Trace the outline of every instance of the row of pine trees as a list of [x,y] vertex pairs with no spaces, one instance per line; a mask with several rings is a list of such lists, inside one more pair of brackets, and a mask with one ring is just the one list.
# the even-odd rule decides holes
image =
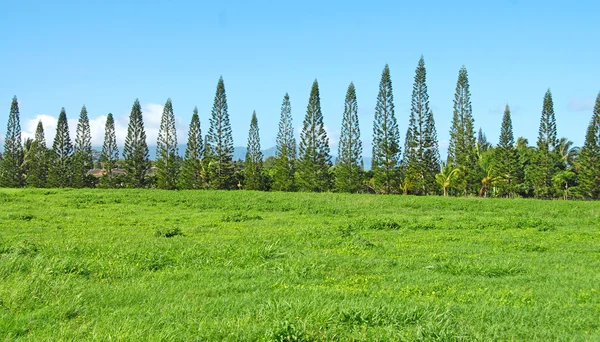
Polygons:
[[498,145],[490,144],[480,129],[476,138],[467,71],[464,67],[460,69],[456,88],[448,154],[445,162],[441,161],[433,113],[429,106],[424,58],[420,58],[416,68],[409,121],[402,154],[399,129],[395,113],[391,77],[388,65],[384,66],[378,93],[373,126],[372,163],[370,170],[364,171],[356,89],[351,82],[346,93],[337,160],[333,164],[321,109],[318,81],[313,82],[298,146],[295,139],[289,95],[284,95],[276,143],[276,156],[264,160],[261,149],[257,115],[252,113],[245,162],[233,160],[233,141],[224,82],[221,77],[218,82],[207,135],[203,137],[197,107],[193,112],[189,128],[186,151],[182,159],[178,154],[174,112],[170,98],[165,104],[158,136],[156,162],[151,164],[140,103],[137,99],[132,106],[122,159],[117,146],[113,114],[107,114],[104,142],[99,159],[103,172],[99,181],[89,173],[94,164],[88,115],[85,106],[81,109],[74,144],[71,140],[65,110],[61,110],[52,148],[47,148],[42,123],[38,124],[34,139],[27,139],[22,145],[18,103],[16,97],[12,101],[3,153],[0,160],[0,187],[127,187],[131,188],[154,187],[162,189],[233,189],[322,192],[326,191],[470,196],[600,199],[600,97],[599,93],[583,147],[578,148],[565,138],[558,140],[551,90],[544,95],[537,145],[531,147],[526,139],[513,137],[510,107],[506,105]]

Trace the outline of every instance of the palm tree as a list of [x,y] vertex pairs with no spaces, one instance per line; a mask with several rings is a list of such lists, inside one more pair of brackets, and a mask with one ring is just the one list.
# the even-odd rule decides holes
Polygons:
[[553,182],[557,188],[561,188],[564,192],[563,193],[563,199],[568,201],[569,184],[574,182],[576,175],[574,172],[566,170],[567,171],[561,171],[555,174],[552,179]]
[[406,195],[407,195],[409,190],[414,186],[414,182],[409,179],[409,177],[405,177],[403,181],[403,182],[400,183],[400,190],[402,190],[403,194]]
[[37,144],[32,138],[28,138],[24,141],[23,150],[23,161],[21,165],[21,169],[23,173],[23,178],[24,176],[26,180],[27,175],[29,174],[29,170],[33,161],[31,160],[34,156],[36,148],[35,148]]
[[573,146],[573,142],[564,137],[558,141],[557,149],[560,153],[561,158],[567,167],[569,169],[573,167],[578,156],[579,156],[579,152],[580,148],[576,146]]
[[481,182],[482,186],[479,193],[479,197],[487,197],[490,187],[497,184],[501,177],[494,177],[493,174],[493,169],[491,166],[487,168],[486,176],[483,177]]
[[447,165],[441,169],[441,173],[436,175],[436,182],[443,188],[444,196],[448,196],[447,188],[451,186],[459,172],[459,168],[454,168],[453,169],[451,165]]

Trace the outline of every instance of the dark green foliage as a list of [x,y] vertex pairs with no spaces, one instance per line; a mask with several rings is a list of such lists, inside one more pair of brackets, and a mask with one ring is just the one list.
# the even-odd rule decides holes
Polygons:
[[239,190],[243,189],[244,177],[244,173],[245,163],[243,160],[239,159],[233,162],[233,174],[231,178],[231,185],[232,183],[234,189],[238,189]]
[[480,152],[485,152],[489,150],[492,146],[491,145],[488,141],[486,136],[481,127],[478,132],[477,143],[477,147]]
[[229,215],[225,215],[221,218],[221,222],[242,222],[256,220],[262,220],[263,218],[262,216],[258,215],[253,215],[246,213],[240,212],[236,212]]
[[113,171],[117,167],[117,163],[119,159],[119,153],[116,138],[114,119],[112,113],[109,113],[106,120],[105,127],[105,133],[103,146],[100,158],[101,165],[104,170],[104,173],[102,177],[101,182],[104,187],[115,187]]
[[175,189],[177,185],[177,180],[180,166],[177,148],[177,139],[174,113],[170,97],[166,102],[163,111],[157,142],[156,170],[157,186],[160,189]]
[[158,237],[162,237],[169,238],[179,236],[184,236],[184,235],[180,228],[176,227],[175,228],[171,228],[161,229],[155,231],[155,236]]
[[544,97],[542,113],[540,121],[539,132],[537,143],[537,150],[533,157],[526,174],[534,189],[534,195],[538,198],[550,198],[554,196],[554,192],[552,179],[555,173],[565,168],[564,167],[557,146],[558,142],[555,116],[552,97],[550,90],[548,90]]
[[558,143],[557,135],[556,122],[553,103],[551,91],[548,89],[544,97],[542,115],[540,121],[539,133],[538,140],[538,148],[546,146],[550,149],[554,148]]
[[27,182],[27,178],[30,172],[31,158],[32,154],[34,150],[33,146],[34,144],[34,140],[30,138],[26,138],[24,142],[23,143],[23,163],[22,163],[20,168],[21,172],[24,177],[25,182]]
[[247,151],[245,158],[244,188],[248,190],[263,190],[262,181],[263,157],[261,150],[259,128],[255,110],[252,115],[248,137]]
[[56,134],[54,140],[51,155],[50,167],[48,177],[48,183],[49,187],[72,187],[74,174],[73,169],[73,146],[70,138],[68,124],[65,110],[63,107],[58,118]]
[[513,133],[510,107],[507,104],[504,112],[498,145],[494,151],[493,170],[494,177],[498,177],[499,194],[502,196],[512,197],[515,187],[519,181],[519,172],[517,172],[518,162],[518,156],[515,147],[515,143]]
[[129,120],[128,129],[123,152],[123,167],[126,173],[126,187],[139,188],[146,186],[146,178],[151,166],[149,159],[149,154],[141,107],[138,99],[136,99],[132,107]]
[[453,118],[450,133],[447,164],[460,169],[459,179],[456,188],[465,195],[476,193],[479,189],[479,181],[477,173],[477,159],[476,144],[471,102],[467,71],[464,66],[459,71],[454,102]]
[[312,86],[306,115],[304,119],[301,136],[297,176],[297,183],[301,191],[323,192],[330,190],[330,179],[329,170],[331,163],[329,141],[323,121],[323,117],[321,109],[318,83],[316,79]]
[[535,147],[529,145],[528,139],[522,137],[518,137],[516,143],[517,164],[516,171],[517,173],[516,178],[518,181],[515,185],[516,189],[516,193],[524,197],[528,197],[532,196],[533,192],[533,188],[530,181],[525,175],[533,159],[533,157],[536,152]]
[[504,112],[500,134],[498,148],[514,148],[514,144],[515,144],[513,132],[512,125],[511,113],[509,105],[507,104]]
[[406,190],[413,189],[414,193],[422,195],[430,194],[434,194],[438,188],[436,184],[436,175],[440,170],[440,161],[436,129],[432,111],[429,107],[429,100],[426,82],[426,70],[423,57],[420,58],[416,69],[412,95],[410,119],[405,140],[405,145],[403,163],[404,173],[404,185]]
[[25,162],[28,166],[27,178],[26,179],[27,186],[41,188],[45,188],[48,174],[48,162],[49,152],[47,148],[43,126],[41,120],[38,123],[36,130],[35,137],[27,154]]
[[210,125],[205,146],[208,161],[209,183],[210,187],[214,189],[231,189],[235,188],[235,183],[233,179],[234,168],[233,161],[233,140],[228,111],[227,101],[224,83],[221,76],[217,85],[213,107],[211,112]]
[[338,157],[336,161],[335,172],[335,189],[340,192],[344,192],[357,193],[362,187],[362,144],[360,136],[360,132],[358,114],[358,109],[355,86],[351,81],[347,91],[345,101],[341,132],[338,147]]
[[563,137],[559,139],[556,148],[557,154],[561,161],[561,166],[575,172],[576,166],[576,161],[579,156],[580,148],[574,145],[574,143],[566,138],[567,137]]
[[592,117],[588,126],[584,145],[580,151],[579,162],[579,174],[580,190],[584,197],[590,199],[600,199],[600,92],[597,97]]
[[561,195],[563,200],[569,200],[569,194],[572,188],[576,185],[576,180],[577,176],[574,171],[568,170],[560,170],[555,173],[552,178],[552,183],[554,187],[554,190],[557,195]]
[[90,179],[87,173],[89,170],[93,168],[93,163],[91,143],[91,134],[87,110],[84,104],[81,110],[77,126],[73,157],[73,168],[74,172],[73,183],[73,187],[80,188],[91,185]]
[[391,193],[395,192],[398,188],[398,166],[401,151],[400,144],[400,136],[397,121],[395,116],[393,98],[393,92],[389,66],[386,64],[383,70],[376,105],[373,132],[372,169],[374,172],[374,187],[376,192]]
[[286,92],[284,97],[281,109],[281,117],[280,117],[276,148],[276,161],[273,170],[273,189],[279,191],[292,191],[295,189],[294,178],[297,149],[291,112],[291,106],[289,96]]
[[23,186],[24,181],[21,167],[24,160],[23,148],[21,140],[21,132],[19,108],[17,98],[15,95],[12,100],[7,126],[7,129],[4,141],[4,152],[1,157],[0,162],[0,187],[19,187]]
[[195,107],[193,113],[189,128],[187,145],[180,178],[180,184],[182,189],[201,189],[205,184],[206,175],[204,171],[203,162],[204,146],[202,137],[201,128],[197,107]]

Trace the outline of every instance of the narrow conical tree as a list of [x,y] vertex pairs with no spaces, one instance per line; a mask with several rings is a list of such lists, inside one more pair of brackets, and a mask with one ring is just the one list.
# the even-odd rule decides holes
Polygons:
[[12,100],[10,111],[8,119],[6,135],[4,141],[4,152],[0,161],[0,187],[19,187],[23,186],[24,180],[21,168],[24,160],[23,148],[21,138],[21,132],[19,108],[17,98],[15,95]]
[[90,185],[87,179],[87,172],[93,168],[93,162],[91,142],[91,134],[87,109],[84,104],[81,110],[77,125],[73,156],[73,168],[74,172],[73,183],[73,187],[80,188]]
[[544,97],[542,113],[540,121],[539,132],[537,143],[537,150],[527,171],[527,175],[534,187],[534,193],[537,198],[551,198],[554,194],[553,192],[552,179],[555,173],[561,169],[561,159],[558,154],[556,148],[558,143],[554,107],[551,93],[548,89]]
[[146,186],[146,178],[151,165],[149,159],[149,154],[141,107],[138,99],[136,99],[132,107],[129,120],[128,129],[123,152],[123,167],[126,173],[126,187],[137,188]]
[[429,106],[429,99],[426,82],[426,70],[423,57],[421,57],[416,68],[412,95],[410,119],[405,142],[405,147],[403,161],[403,165],[405,172],[405,185],[411,184],[414,188],[415,193],[423,195],[435,193],[439,187],[436,184],[436,176],[440,171],[440,161],[436,130],[432,111]]
[[435,187],[436,181],[436,176],[441,170],[442,165],[439,150],[438,140],[433,111],[430,110],[425,122],[425,131],[423,143],[425,147],[422,158],[423,162],[423,177],[425,185],[425,194],[435,194],[439,189]]
[[108,113],[105,125],[105,133],[103,147],[101,153],[100,160],[102,167],[105,171],[103,177],[103,183],[108,187],[114,187],[113,176],[113,171],[117,166],[119,156],[118,145],[117,147],[115,128],[114,119],[112,113]]
[[23,162],[20,168],[25,184],[27,184],[27,179],[29,176],[32,162],[32,158],[36,148],[35,146],[34,139],[30,138],[26,138],[23,144]]
[[42,188],[46,186],[48,171],[48,153],[42,121],[40,120],[36,128],[35,137],[29,152],[30,158],[29,167],[29,171],[26,179],[27,185],[31,187]]
[[415,181],[418,177],[418,173],[416,168],[417,162],[417,154],[415,153],[415,149],[410,146],[414,146],[415,142],[412,136],[413,129],[411,127],[415,125],[415,119],[411,116],[409,119],[409,123],[405,137],[404,144],[404,153],[400,164],[401,176],[403,180],[400,187],[404,194],[409,194],[409,192],[413,192],[415,187]]
[[516,169],[517,173],[517,183],[515,183],[515,193],[523,197],[531,197],[533,194],[533,187],[529,178],[528,173],[533,157],[537,150],[535,147],[529,145],[528,139],[519,136],[516,140],[515,147],[517,163]]
[[330,182],[329,169],[331,165],[329,142],[323,121],[323,117],[321,109],[318,83],[316,79],[312,86],[306,115],[304,119],[299,150],[299,155],[297,176],[297,184],[302,191],[324,192],[330,190]]
[[203,161],[204,147],[198,110],[195,106],[188,132],[188,138],[181,176],[180,178],[181,188],[186,189],[201,189],[205,184],[205,176],[203,165]]
[[579,162],[579,179],[581,192],[585,198],[592,199],[600,199],[600,92],[598,94],[592,117],[589,124],[587,131],[584,145],[580,151]]
[[335,189],[340,192],[344,192],[357,193],[361,188],[361,180],[362,172],[361,168],[362,162],[362,143],[360,137],[360,132],[358,116],[358,110],[355,85],[351,82],[347,90],[344,108],[340,138],[338,146],[338,157],[336,161],[335,173],[336,177],[335,184]]
[[276,143],[276,159],[273,178],[273,189],[279,191],[292,191],[295,189],[294,178],[297,149],[291,112],[291,106],[289,96],[286,92],[283,100]]
[[389,67],[387,63],[383,69],[376,105],[373,132],[372,169],[374,173],[375,187],[378,192],[391,193],[396,191],[398,183],[398,166],[401,151],[400,144],[400,136],[394,109],[392,84]]
[[214,189],[233,189],[235,186],[233,179],[234,168],[233,155],[234,151],[232,133],[229,117],[225,88],[223,78],[220,76],[217,86],[213,107],[211,112],[210,125],[207,138],[206,150],[209,157],[209,177],[210,187]]
[[480,152],[484,152],[488,151],[491,146],[487,139],[486,135],[483,131],[481,127],[478,132],[477,141],[477,145],[478,149]]
[[177,185],[177,179],[179,171],[179,162],[177,146],[177,142],[175,118],[170,97],[166,102],[163,111],[160,128],[158,133],[156,163],[157,187],[160,189],[175,189]]
[[261,185],[263,162],[263,155],[261,151],[259,131],[258,123],[255,110],[252,115],[248,138],[247,150],[245,158],[244,188],[248,190],[262,190],[262,183]]
[[51,155],[51,163],[48,178],[49,187],[65,188],[64,187],[73,187],[73,178],[74,174],[73,169],[73,146],[70,138],[67,118],[65,109],[62,108],[58,118],[56,134],[54,140]]
[[462,67],[459,72],[456,89],[454,103],[453,118],[450,133],[447,164],[459,168],[460,172],[456,183],[458,189],[466,195],[470,193],[476,193],[479,189],[479,182],[477,178],[477,166],[476,143],[469,86],[468,79],[468,74],[466,68]]
[[507,103],[504,112],[500,134],[499,142],[494,152],[493,170],[494,176],[500,179],[500,195],[511,197],[513,196],[515,186],[518,182],[517,161],[517,153],[515,147],[515,142],[513,132],[510,107]]

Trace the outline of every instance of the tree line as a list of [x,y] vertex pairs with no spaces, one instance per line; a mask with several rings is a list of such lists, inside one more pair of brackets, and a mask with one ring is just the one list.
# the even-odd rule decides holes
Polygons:
[[318,81],[313,82],[298,144],[295,139],[289,94],[283,97],[276,143],[276,155],[265,160],[262,155],[257,114],[253,111],[250,123],[246,156],[243,162],[233,160],[234,147],[223,77],[218,81],[207,134],[203,137],[197,108],[193,109],[184,156],[178,156],[175,120],[171,99],[165,103],[158,136],[156,161],[151,163],[140,103],[136,98],[131,110],[125,143],[121,157],[117,146],[113,114],[109,113],[106,120],[104,142],[99,158],[101,177],[90,175],[94,163],[88,114],[85,105],[80,111],[74,143],[70,138],[66,111],[61,110],[52,147],[47,147],[42,122],[38,123],[34,139],[28,138],[22,144],[18,102],[15,95],[11,105],[3,153],[0,157],[0,187],[76,187],[190,189],[233,189],[289,191],[369,193],[459,196],[561,198],[600,199],[600,92],[597,98],[583,147],[574,147],[572,142],[565,138],[558,139],[552,95],[549,89],[544,96],[537,143],[532,147],[524,137],[514,138],[510,107],[506,104],[497,145],[490,144],[481,129],[476,135],[467,70],[463,66],[459,71],[453,106],[453,113],[447,159],[441,160],[433,112],[429,106],[425,63],[422,56],[416,67],[408,126],[402,150],[395,110],[390,69],[385,64],[379,85],[373,125],[372,162],[370,171],[364,169],[355,84],[349,84],[345,98],[337,158],[333,163],[321,108]]

